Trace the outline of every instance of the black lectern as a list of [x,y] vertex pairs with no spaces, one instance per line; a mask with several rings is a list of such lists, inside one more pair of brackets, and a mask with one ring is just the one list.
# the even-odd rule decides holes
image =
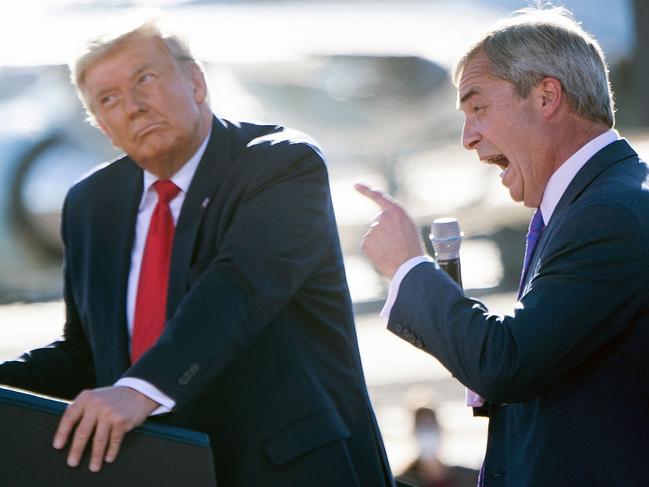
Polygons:
[[67,403],[9,388],[0,388],[0,485],[8,487],[59,486],[141,487],[150,486],[201,486],[212,487],[216,486],[212,454],[208,437],[204,434],[160,424],[146,423],[126,435],[117,460],[112,464],[104,464],[99,474],[88,471],[88,453],[78,468],[69,468],[66,464],[67,451],[55,450],[51,445],[59,419]]

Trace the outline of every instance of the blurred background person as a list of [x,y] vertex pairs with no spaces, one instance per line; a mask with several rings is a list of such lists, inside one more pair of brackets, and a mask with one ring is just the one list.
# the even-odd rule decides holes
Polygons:
[[434,410],[430,407],[418,407],[413,414],[413,431],[419,452],[418,457],[411,463],[397,476],[397,480],[406,482],[416,487],[475,487],[478,479],[478,471],[461,466],[447,465],[439,458],[439,452],[440,446],[443,441],[443,433]]

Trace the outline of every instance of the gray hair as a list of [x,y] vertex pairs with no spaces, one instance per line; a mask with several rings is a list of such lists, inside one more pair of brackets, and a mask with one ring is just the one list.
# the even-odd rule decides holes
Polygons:
[[186,69],[187,63],[191,63],[203,71],[203,66],[194,56],[187,41],[180,35],[171,31],[164,27],[159,19],[152,18],[139,22],[129,28],[94,38],[88,41],[83,51],[69,64],[70,78],[85,109],[89,120],[94,126],[96,121],[82,90],[85,75],[88,68],[126,42],[133,39],[143,39],[158,38],[163,41],[173,59],[182,70]]
[[484,54],[490,62],[492,74],[512,84],[520,97],[525,99],[533,88],[545,77],[553,77],[560,81],[570,105],[576,113],[588,120],[606,123],[611,129],[614,125],[614,103],[608,75],[608,69],[603,52],[597,41],[583,30],[567,8],[539,5],[518,10],[487,33],[465,53],[455,68],[454,81],[458,84],[465,66],[477,55]]

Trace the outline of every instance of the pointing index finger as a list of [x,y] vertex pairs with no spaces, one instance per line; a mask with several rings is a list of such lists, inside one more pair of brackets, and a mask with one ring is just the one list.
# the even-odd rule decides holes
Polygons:
[[357,191],[375,202],[381,209],[386,210],[393,208],[397,204],[392,197],[385,193],[372,189],[366,185],[361,183],[354,184],[354,186]]

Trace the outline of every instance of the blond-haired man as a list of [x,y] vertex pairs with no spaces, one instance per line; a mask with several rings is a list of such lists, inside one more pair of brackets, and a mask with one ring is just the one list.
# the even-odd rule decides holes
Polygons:
[[69,190],[64,209],[62,230],[65,246],[65,299],[67,315],[63,340],[0,366],[0,382],[62,397],[75,398],[62,418],[53,443],[57,449],[69,444],[68,464],[78,466],[85,449],[90,451],[90,470],[99,471],[103,462],[116,462],[124,434],[155,413],[164,422],[206,432],[211,440],[219,486],[297,485],[391,485],[392,479],[363,379],[324,161],[319,149],[304,136],[273,125],[235,124],[215,117],[209,107],[204,73],[180,38],[165,34],[152,22],[113,38],[94,42],[73,68],[73,79],[93,121],[127,155],[95,171]]

